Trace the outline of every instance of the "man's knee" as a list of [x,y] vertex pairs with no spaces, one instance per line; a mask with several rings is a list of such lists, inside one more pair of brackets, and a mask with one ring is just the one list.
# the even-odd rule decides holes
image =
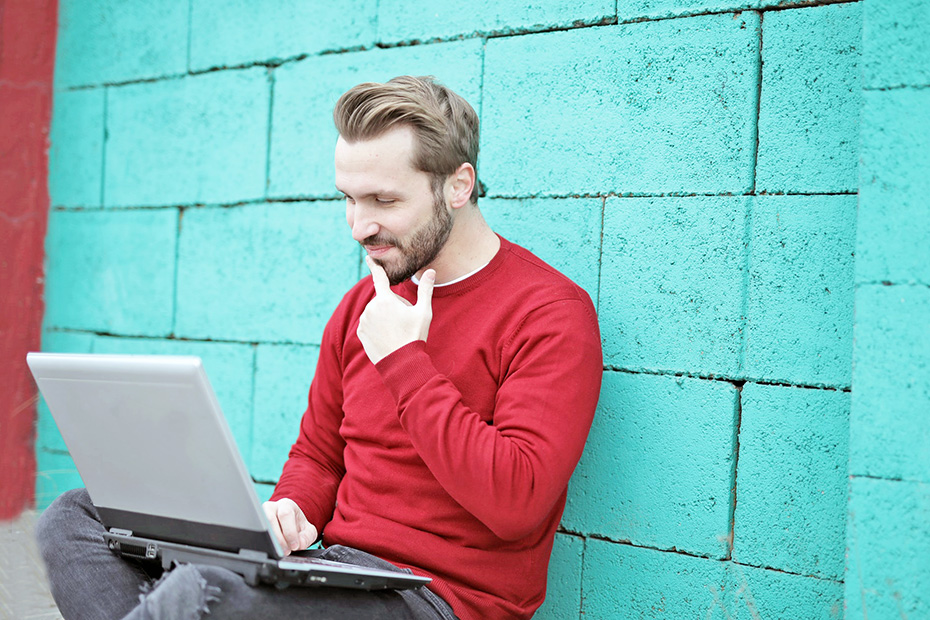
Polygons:
[[86,517],[92,515],[93,505],[85,488],[71,490],[61,494],[40,516],[36,524],[35,535],[40,550],[45,558],[47,549],[59,548],[71,538],[80,519],[75,518],[79,515]]

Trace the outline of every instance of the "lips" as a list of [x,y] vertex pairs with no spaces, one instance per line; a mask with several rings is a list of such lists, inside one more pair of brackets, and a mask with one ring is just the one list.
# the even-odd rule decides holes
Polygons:
[[378,258],[382,256],[394,247],[390,245],[379,245],[377,246],[372,245],[368,246],[364,246],[369,255],[373,258]]

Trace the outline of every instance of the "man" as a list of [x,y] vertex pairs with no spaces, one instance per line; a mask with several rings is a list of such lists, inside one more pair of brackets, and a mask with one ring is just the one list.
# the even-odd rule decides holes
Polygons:
[[[333,113],[340,136],[335,149],[336,187],[345,195],[347,220],[354,239],[364,247],[370,274],[348,291],[324,330],[319,357],[299,435],[265,511],[284,549],[301,550],[320,538],[331,559],[396,567],[433,578],[431,585],[418,591],[375,593],[339,590],[250,588],[227,570],[187,566],[173,570],[135,607],[124,600],[121,612],[142,618],[155,609],[169,615],[184,607],[192,618],[208,607],[212,617],[293,616],[347,618],[409,617],[472,620],[530,617],[543,600],[549,555],[564,506],[568,480],[581,454],[599,394],[602,360],[595,308],[584,291],[530,253],[493,233],[477,207],[478,116],[460,96],[428,78],[399,77],[385,84],[362,84],[346,92]],[[62,565],[90,548],[87,541],[66,558],[51,549],[67,514],[94,517],[86,497],[71,494],[56,502],[39,523],[43,552],[58,605],[78,586],[69,583]],[[117,558],[97,553],[102,575],[116,582],[121,596],[150,580],[136,568],[129,578],[117,572]]]

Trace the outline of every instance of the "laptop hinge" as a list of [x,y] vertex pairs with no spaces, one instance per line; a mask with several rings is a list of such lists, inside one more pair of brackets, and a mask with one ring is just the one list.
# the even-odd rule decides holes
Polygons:
[[118,528],[110,528],[109,533],[120,536],[132,537],[133,533],[132,531]]
[[249,549],[239,549],[239,555],[246,559],[262,561],[268,558],[267,554],[255,550]]

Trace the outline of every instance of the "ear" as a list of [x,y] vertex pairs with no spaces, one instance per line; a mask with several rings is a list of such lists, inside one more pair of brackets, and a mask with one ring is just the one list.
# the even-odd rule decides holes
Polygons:
[[471,164],[466,162],[461,164],[449,178],[448,182],[450,183],[452,192],[450,205],[454,210],[462,207],[469,203],[474,186],[476,182],[476,172],[474,168]]

